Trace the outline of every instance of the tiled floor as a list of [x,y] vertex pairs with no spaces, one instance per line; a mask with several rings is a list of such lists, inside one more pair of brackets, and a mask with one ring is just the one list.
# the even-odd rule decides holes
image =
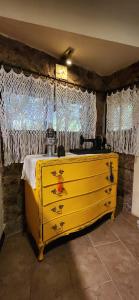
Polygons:
[[29,241],[25,234],[18,234],[6,240],[2,248],[0,255],[0,300],[92,300],[116,300],[120,299],[129,300],[139,300],[139,230],[136,226],[136,218],[127,214],[121,214],[112,222],[108,220],[92,228],[83,235],[66,241],[57,246],[53,247],[48,251],[47,249],[44,261],[40,263],[37,261]]

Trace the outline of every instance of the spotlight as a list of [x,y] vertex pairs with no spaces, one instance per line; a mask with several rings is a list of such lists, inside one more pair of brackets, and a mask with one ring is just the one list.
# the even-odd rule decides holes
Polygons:
[[61,57],[61,63],[68,65],[66,66],[71,66],[72,64],[72,59],[71,58],[74,51],[74,49],[70,47],[68,48],[67,49],[63,54]]
[[65,61],[68,66],[71,66],[72,64],[72,60],[69,58],[67,58],[66,61]]

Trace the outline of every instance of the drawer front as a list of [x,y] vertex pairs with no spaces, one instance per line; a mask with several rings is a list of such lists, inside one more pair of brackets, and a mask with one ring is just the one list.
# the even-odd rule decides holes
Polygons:
[[[114,200],[116,197],[116,185],[112,185],[105,188],[88,194],[82,195],[72,198],[70,198],[66,200],[61,200],[56,202],[52,204],[50,204],[45,207],[43,207],[43,223],[46,223],[52,220],[61,216],[63,216],[86,208],[102,200],[107,199],[109,198],[107,197],[113,197]],[[115,200],[113,203],[113,207],[115,207]]]
[[117,158],[110,158],[108,159],[102,159],[92,160],[84,162],[73,163],[51,166],[42,167],[42,185],[45,186],[56,184],[58,180],[58,175],[61,175],[63,181],[68,181],[80,179],[97,175],[103,173],[108,172],[110,167],[110,162],[112,162],[113,171],[118,169],[118,162]]
[[[79,180],[68,182],[63,183],[63,191],[60,193],[57,192],[57,185],[56,185],[45,187],[42,190],[42,194],[43,204],[44,206],[50,203],[64,199],[66,199],[77,196],[86,194],[105,187],[111,184],[110,180],[109,179],[108,173],[105,173],[94,177],[86,178]],[[114,178],[114,182],[116,185],[117,181],[117,171],[115,171],[113,172]]]
[[76,228],[80,229],[86,226],[90,222],[94,219],[103,214],[113,210],[113,205],[115,202],[115,198],[108,198],[110,199],[100,201],[93,205],[89,207],[88,208],[72,214],[64,216],[62,216],[48,223],[44,224],[43,225],[43,240],[44,242],[49,240],[57,236],[63,235],[67,231],[72,231],[72,229]]

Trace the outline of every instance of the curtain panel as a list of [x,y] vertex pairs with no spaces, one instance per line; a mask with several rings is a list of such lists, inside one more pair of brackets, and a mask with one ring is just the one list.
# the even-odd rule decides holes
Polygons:
[[0,89],[1,93],[0,108],[0,117],[1,123],[0,123],[3,141],[4,165],[8,165],[14,163],[23,162],[25,155],[31,154],[44,153],[45,149],[46,139],[46,130],[54,105],[54,84],[52,84],[50,80],[44,80],[40,78],[35,78],[31,75],[26,77],[22,72],[19,74],[15,73],[12,69],[7,73],[2,66],[0,72]]
[[8,165],[12,163],[16,163],[23,162],[26,155],[33,154],[43,154],[46,150],[46,131],[50,124],[52,125],[57,134],[57,145],[63,145],[68,152],[71,148],[79,148],[80,136],[82,134],[87,138],[95,138],[97,112],[96,111],[96,95],[93,93],[84,92],[74,87],[71,88],[60,83],[55,83],[49,79],[35,78],[31,75],[27,76],[22,72],[19,74],[15,73],[12,69],[7,73],[3,67],[0,68],[0,90],[1,94],[0,103],[0,126],[3,143],[4,165]]
[[123,90],[120,92],[113,93],[107,97],[107,129],[106,131],[107,143],[111,145],[113,151],[128,154],[132,154],[136,155],[139,151],[139,144],[138,140],[139,134],[139,92],[135,87],[132,89],[128,88],[127,90]]
[[56,84],[56,104],[55,108],[56,112],[56,128],[57,132],[58,144],[61,144],[65,146],[66,151],[68,151],[72,148],[79,148],[80,144],[80,136],[81,134],[87,138],[95,138],[96,128],[97,113],[96,108],[96,95],[92,92],[90,93],[86,91],[84,93],[81,89],[77,89],[73,87],[64,86],[63,84]]

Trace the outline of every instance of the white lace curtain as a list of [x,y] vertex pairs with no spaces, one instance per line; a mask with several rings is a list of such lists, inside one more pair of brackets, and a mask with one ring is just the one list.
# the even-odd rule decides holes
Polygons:
[[96,109],[96,95],[92,93],[86,92],[81,91],[81,89],[77,89],[73,87],[68,87],[61,84],[56,84],[56,108],[55,106],[56,113],[56,125],[58,141],[58,144],[61,144],[65,146],[66,151],[68,151],[72,148],[78,148],[80,144],[80,135],[83,134],[87,138],[95,138],[97,114]]
[[19,75],[12,70],[8,72],[1,66],[0,73],[0,90],[1,94],[0,105],[0,127],[2,135],[4,159],[4,164],[7,165],[14,163],[23,162],[25,156],[29,154],[34,154],[45,153],[46,145],[46,130],[51,122],[56,131],[57,131],[58,145],[63,144],[67,152],[71,148],[79,147],[79,138],[81,133],[86,137],[95,137],[96,121],[96,97],[93,93],[83,92],[79,89],[78,91],[75,87],[71,88],[58,83],[51,82],[50,79],[35,78],[31,75],[26,77],[22,71]]
[[54,90],[54,85],[47,79],[44,80],[40,78],[35,79],[32,75],[26,76],[22,73],[18,74],[11,70],[7,73],[2,66],[0,72],[0,89],[1,93],[0,106],[0,123],[3,141],[4,163],[6,166],[14,162],[23,162],[24,158],[27,154],[31,154],[44,153],[46,144],[46,130],[48,121],[54,106],[53,102]]
[[135,87],[132,89],[128,88],[127,90],[123,90],[120,92],[113,93],[109,96],[107,96],[107,143],[109,143],[114,151],[121,153],[132,154],[136,155],[139,151],[139,145],[138,140],[139,132],[138,127],[139,129],[139,92]]

